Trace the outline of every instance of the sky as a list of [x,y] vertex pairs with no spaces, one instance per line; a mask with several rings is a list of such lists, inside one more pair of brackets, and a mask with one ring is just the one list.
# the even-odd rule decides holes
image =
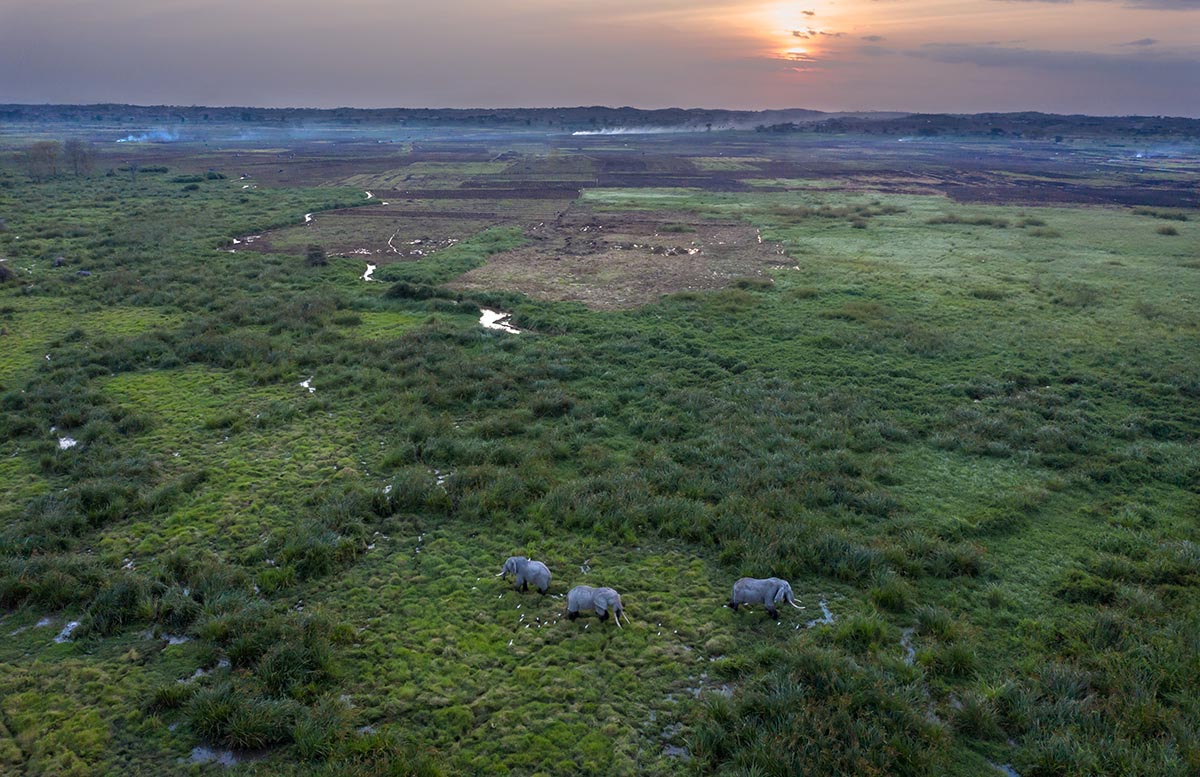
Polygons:
[[119,103],[283,107],[535,107],[591,105],[752,109],[787,108],[961,112],[1033,110],[1104,115],[1146,114],[1200,117],[1200,0],[698,0],[175,0],[0,0],[0,103]]

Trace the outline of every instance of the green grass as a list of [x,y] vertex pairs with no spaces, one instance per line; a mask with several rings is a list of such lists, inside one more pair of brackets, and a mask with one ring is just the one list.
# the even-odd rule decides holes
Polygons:
[[[579,207],[744,220],[787,250],[767,282],[671,295],[641,309],[603,313],[496,292],[465,298],[441,285],[530,239],[519,226],[486,230],[421,260],[382,266],[370,284],[350,262],[309,268],[301,255],[223,251],[230,237],[298,224],[306,211],[362,203],[361,189],[254,189],[207,178],[186,194],[170,173],[30,183],[12,170],[0,172],[0,252],[33,274],[0,287],[0,436],[0,767],[42,773],[181,772],[193,746],[272,746],[265,761],[243,772],[560,774],[979,774],[988,759],[1033,774],[1190,774],[1200,763],[1196,676],[1200,531],[1195,521],[1200,470],[1194,255],[1200,219],[1170,219],[1179,237],[1156,236],[1162,217],[1117,208],[969,206],[930,196],[819,191],[709,193],[688,189],[588,190]],[[782,622],[721,607],[740,575],[788,577],[806,610],[781,609]],[[577,583],[618,587],[633,624],[565,621],[562,594]],[[546,560],[556,577],[549,596],[518,594],[493,575],[514,552]],[[477,327],[478,303],[509,309],[530,332],[514,337]],[[82,621],[79,641],[52,642],[67,620]],[[666,744],[690,749],[690,768],[665,753]],[[438,186],[467,171],[429,167]],[[837,620],[809,628],[824,601]],[[188,635],[171,646],[155,634]]]

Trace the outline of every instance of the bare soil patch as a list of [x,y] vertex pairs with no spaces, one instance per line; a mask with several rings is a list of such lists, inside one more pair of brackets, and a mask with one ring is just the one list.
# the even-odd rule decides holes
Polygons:
[[502,289],[520,292],[538,299],[579,302],[592,309],[622,309],[644,305],[672,292],[722,289],[738,278],[757,276],[786,262],[781,245],[762,241],[756,228],[739,222],[697,221],[693,214],[655,212],[652,216],[644,213],[598,213],[579,208],[557,220],[534,226],[525,232],[534,244],[493,256],[486,265],[464,274],[448,286],[458,289],[476,291]]

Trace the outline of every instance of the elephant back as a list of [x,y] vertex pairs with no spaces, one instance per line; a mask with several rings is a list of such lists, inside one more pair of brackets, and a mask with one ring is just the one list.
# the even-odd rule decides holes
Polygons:
[[572,611],[577,611],[583,609],[592,609],[597,589],[582,584],[571,589],[568,593],[568,609]]

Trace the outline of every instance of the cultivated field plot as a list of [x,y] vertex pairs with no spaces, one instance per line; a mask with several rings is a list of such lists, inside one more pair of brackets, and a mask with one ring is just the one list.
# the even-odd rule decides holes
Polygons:
[[[255,134],[238,123],[238,140],[101,147],[93,174],[32,179],[15,144],[0,156],[0,382],[0,774],[460,775],[992,775],[1194,775],[1200,767],[1200,452],[1200,217],[1195,144],[1144,148],[1136,138],[1042,141],[729,132],[595,136],[457,128]],[[740,576],[788,578],[804,610],[781,607],[781,620],[724,606]],[[631,622],[565,618],[565,594],[577,583],[619,589]],[[513,553],[543,559],[555,575],[546,597],[495,577]],[[508,315],[518,334],[480,326],[482,308]]]

